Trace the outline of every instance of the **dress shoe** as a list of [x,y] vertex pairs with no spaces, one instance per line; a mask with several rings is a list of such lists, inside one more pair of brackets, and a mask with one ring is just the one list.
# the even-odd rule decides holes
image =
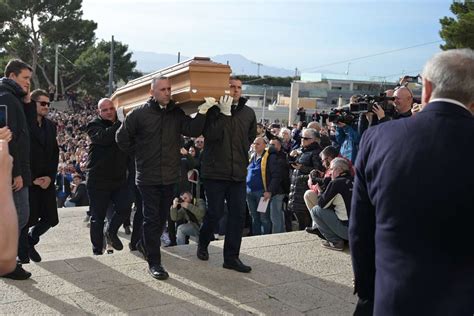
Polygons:
[[164,280],[168,279],[169,278],[169,274],[166,271],[161,264],[151,264],[149,267],[149,272],[155,279]]
[[201,260],[205,261],[209,260],[209,254],[206,246],[205,248],[204,246],[198,245],[197,250],[197,257]]
[[117,250],[121,250],[123,249],[123,245],[117,234],[113,234],[107,231],[106,233],[105,231],[105,236],[108,244],[110,244],[113,248]]
[[316,234],[319,237],[324,240],[326,240],[325,236],[321,233],[317,227],[306,227],[305,231],[308,233],[312,234]]
[[30,259],[34,262],[41,262],[42,259],[40,255],[36,250],[33,245],[30,245],[28,249],[28,255]]
[[124,230],[126,235],[130,235],[131,234],[131,230],[130,226],[126,225],[128,226],[124,226]]
[[236,271],[244,273],[248,273],[252,270],[251,267],[244,264],[240,261],[241,260],[237,258],[232,260],[226,261],[224,262],[223,267],[227,269],[231,269]]
[[17,263],[17,264],[14,271],[10,273],[3,276],[1,277],[6,278],[7,278],[15,280],[25,280],[31,277],[32,274],[29,272],[23,269],[21,264]]

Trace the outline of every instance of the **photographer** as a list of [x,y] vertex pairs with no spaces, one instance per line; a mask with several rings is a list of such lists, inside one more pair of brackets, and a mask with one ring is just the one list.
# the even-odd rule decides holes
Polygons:
[[[395,112],[392,119],[398,119],[403,118],[410,117],[412,114],[411,110],[413,102],[413,95],[410,89],[404,86],[401,86],[394,90],[393,96],[394,98]],[[385,115],[385,111],[378,104],[374,104],[373,111],[377,116],[379,123],[382,123],[390,120],[390,117]],[[392,90],[386,91],[388,97],[391,96],[388,92]]]
[[194,198],[190,192],[183,192],[179,199],[175,198],[170,209],[170,216],[173,221],[177,222],[181,220],[186,220],[187,222],[178,226],[177,231],[177,244],[182,245],[186,243],[186,236],[192,236],[196,237],[198,243],[199,232],[205,213],[205,203],[203,199],[197,198],[195,206],[192,202]]
[[356,158],[358,145],[360,138],[359,133],[350,125],[346,122],[338,121],[333,123],[336,129],[335,139],[337,144],[340,146],[339,152],[342,157],[347,159],[353,163]]

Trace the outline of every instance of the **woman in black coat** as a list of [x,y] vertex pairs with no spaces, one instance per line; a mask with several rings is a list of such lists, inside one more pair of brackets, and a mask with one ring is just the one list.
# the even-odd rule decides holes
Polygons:
[[305,129],[302,133],[303,135],[301,139],[302,147],[301,153],[292,164],[293,172],[291,182],[289,198],[288,210],[295,213],[299,223],[299,229],[302,230],[308,227],[312,226],[312,221],[308,210],[304,201],[304,192],[308,189],[307,184],[309,173],[314,169],[323,171],[322,161],[319,156],[321,148],[318,142],[319,139],[317,131],[313,129]]

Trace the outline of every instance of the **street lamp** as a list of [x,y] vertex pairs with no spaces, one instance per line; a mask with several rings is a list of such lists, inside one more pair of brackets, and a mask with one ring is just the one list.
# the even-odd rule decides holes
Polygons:
[[265,110],[266,96],[266,92],[267,86],[268,85],[264,84],[263,83],[264,91],[262,106],[262,118],[261,120],[263,125],[264,119]]

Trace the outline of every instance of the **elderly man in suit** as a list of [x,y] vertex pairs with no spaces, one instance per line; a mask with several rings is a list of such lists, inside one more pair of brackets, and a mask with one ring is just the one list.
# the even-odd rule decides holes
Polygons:
[[360,143],[360,150],[356,165],[356,174],[349,227],[349,238],[355,276],[355,289],[360,299],[354,315],[474,315],[474,237],[471,226],[474,221],[474,196],[472,192],[474,169],[467,164],[474,156],[474,51],[470,49],[456,49],[439,53],[429,60],[423,71],[422,103],[427,105],[416,116],[402,120],[394,120],[367,130]]

